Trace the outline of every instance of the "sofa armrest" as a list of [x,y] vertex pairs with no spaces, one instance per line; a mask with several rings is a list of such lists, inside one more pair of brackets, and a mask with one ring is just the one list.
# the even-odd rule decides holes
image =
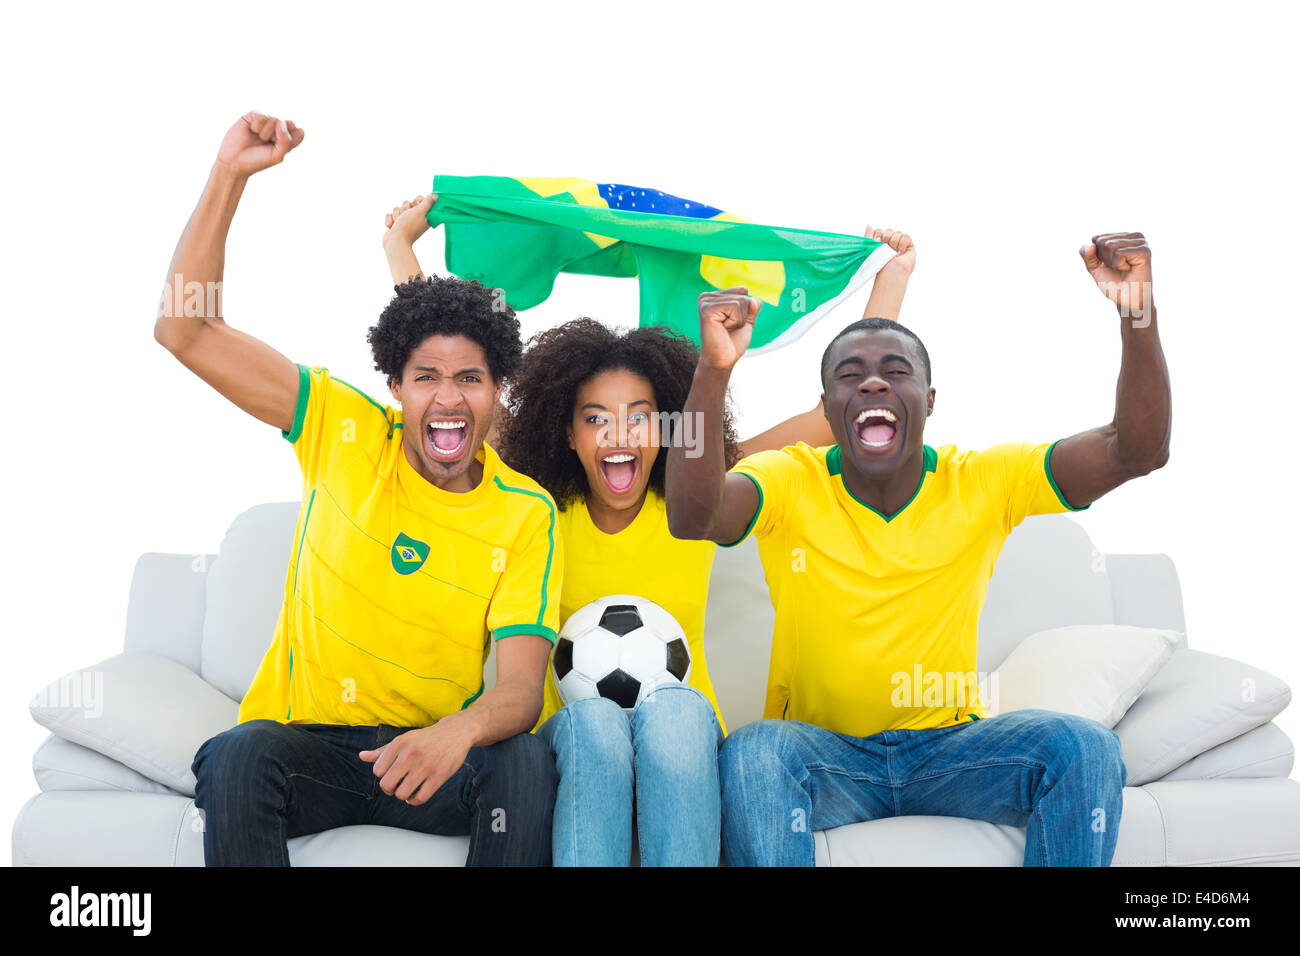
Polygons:
[[195,753],[206,740],[236,725],[239,705],[202,680],[196,673],[171,659],[152,654],[126,653],[109,658],[90,668],[69,673],[45,688],[29,705],[34,720],[59,737],[98,752],[179,793],[193,796],[195,779],[190,769]]
[[37,784],[42,792],[65,791],[99,791],[176,794],[173,790],[100,753],[51,734],[33,754],[32,767]]

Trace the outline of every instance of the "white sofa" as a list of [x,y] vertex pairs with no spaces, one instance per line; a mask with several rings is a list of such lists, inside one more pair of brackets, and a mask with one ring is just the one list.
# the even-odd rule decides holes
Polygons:
[[[200,743],[235,723],[238,706],[270,639],[281,603],[297,508],[296,502],[258,505],[235,519],[217,555],[144,554],[137,564],[130,595],[124,653],[62,680],[32,702],[33,717],[53,731],[32,762],[40,791],[23,806],[13,827],[14,865],[202,865],[202,818],[195,809],[189,762]],[[1300,864],[1300,784],[1291,779],[1294,745],[1271,720],[1291,699],[1284,682],[1242,663],[1188,649],[1182,645],[1117,726],[1129,773],[1114,865],[1225,865]],[[981,621],[980,671],[993,671],[1022,639],[1041,630],[1075,624],[1126,624],[1186,631],[1174,565],[1163,555],[1101,555],[1078,524],[1060,515],[1027,519],[1009,538],[994,575]],[[705,644],[718,698],[730,729],[760,717],[773,618],[753,540],[735,549],[718,549],[710,595]],[[867,822],[815,833],[818,865],[1019,865],[1023,856],[1024,829],[956,818],[913,816]],[[288,844],[293,865],[461,865],[468,840],[358,825],[295,838]],[[69,719],[68,696],[82,688],[100,713],[95,720]]]

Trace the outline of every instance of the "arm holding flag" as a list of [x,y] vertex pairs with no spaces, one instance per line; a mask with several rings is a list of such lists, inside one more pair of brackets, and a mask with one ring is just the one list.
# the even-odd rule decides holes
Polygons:
[[881,229],[867,226],[864,236],[884,243],[895,251],[896,255],[884,265],[874,278],[871,292],[863,314],[863,318],[877,317],[897,321],[899,316],[905,291],[916,262],[916,247],[910,236],[898,230]]
[[[887,245],[897,253],[875,276],[871,292],[863,313],[863,318],[878,317],[897,322],[910,276],[916,264],[916,248],[911,236],[899,230],[884,229],[867,226],[864,235]],[[762,450],[778,449],[802,441],[814,447],[822,447],[836,443],[825,416],[821,398],[812,410],[798,414],[759,434],[740,443],[740,455],[746,457]]]
[[424,274],[413,251],[413,244],[429,227],[426,214],[437,200],[437,194],[430,193],[404,202],[385,217],[386,230],[382,242],[394,284],[401,284],[412,278],[422,278]]
[[[385,231],[382,243],[392,279],[395,284],[400,284],[416,278],[425,278],[424,273],[413,250],[413,243],[430,227],[426,216],[439,197],[435,193],[429,193],[404,202],[385,216]],[[499,401],[494,410],[493,420],[485,439],[486,443],[495,448],[497,444],[502,421],[507,411]]]

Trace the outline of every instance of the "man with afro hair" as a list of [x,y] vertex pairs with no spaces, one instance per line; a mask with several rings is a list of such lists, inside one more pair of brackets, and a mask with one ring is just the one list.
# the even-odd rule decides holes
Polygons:
[[[541,712],[546,661],[558,627],[562,555],[556,541],[554,502],[541,486],[505,465],[485,441],[503,384],[521,359],[520,327],[512,312],[478,283],[436,277],[403,283],[368,335],[376,364],[397,406],[382,404],[323,369],[297,365],[267,345],[226,325],[221,314],[175,315],[160,309],[154,336],[186,366],[249,414],[282,430],[303,468],[303,494],[276,633],[241,704],[237,725],[205,742],[194,759],[196,805],[205,813],[204,844],[207,865],[289,865],[288,839],[332,828],[367,824],[470,837],[468,865],[546,865],[549,861],[556,774],[549,748],[528,732]],[[221,286],[226,234],[248,177],[283,160],[305,136],[294,124],[252,111],[225,135],[201,199],[178,244],[167,276],[185,288]],[[498,647],[496,685],[485,691],[484,666],[493,642]]]

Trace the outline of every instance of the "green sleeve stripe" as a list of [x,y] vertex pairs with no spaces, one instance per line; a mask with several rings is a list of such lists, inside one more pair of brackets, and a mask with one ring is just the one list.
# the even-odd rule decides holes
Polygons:
[[540,604],[536,626],[541,627],[543,622],[548,600],[547,586],[554,553],[555,539],[555,507],[549,496],[532,490],[510,486],[501,481],[499,476],[494,475],[493,479],[496,485],[504,490],[532,496],[537,498],[545,503],[549,511],[548,538],[548,552],[540,588]]
[[460,709],[464,710],[467,708],[476,700],[481,696],[485,688],[485,684],[481,681],[480,688],[474,694],[463,702]]
[[1066,499],[1058,485],[1053,475],[1050,464],[1052,452],[1059,440],[1059,439],[1050,445],[1045,455],[1044,462],[1044,467],[1047,479],[1061,504],[1070,511],[1075,512],[1089,509],[1090,505],[1087,505],[1077,508],[1071,505]]
[[308,367],[299,364],[299,385],[293,422],[290,431],[286,432],[282,430],[282,436],[291,443],[295,443],[300,436],[303,428],[309,398],[311,382]]
[[762,511],[764,501],[762,488],[757,479],[752,475],[742,471],[734,472],[743,475],[753,483],[758,492],[759,498],[759,503],[749,523],[741,537],[734,542],[727,544],[719,543],[719,547],[735,547],[747,539],[752,531]]
[[543,637],[553,644],[557,641],[557,633],[550,628],[543,625],[533,624],[523,624],[498,628],[491,633],[494,640],[499,640],[503,638],[520,634],[529,634]]

